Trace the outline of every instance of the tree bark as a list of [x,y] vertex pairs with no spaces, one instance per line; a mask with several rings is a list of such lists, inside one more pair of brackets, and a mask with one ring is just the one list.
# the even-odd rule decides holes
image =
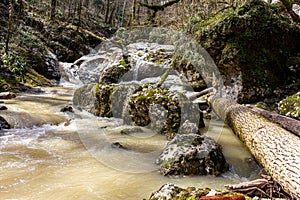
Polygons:
[[131,20],[134,24],[135,19],[136,15],[135,17],[136,13],[136,0],[133,0],[132,3],[132,11],[131,16]]
[[13,15],[14,11],[13,8],[13,4],[12,0],[10,0],[9,3],[9,15],[7,31],[5,45],[5,53],[8,53],[9,49],[9,43],[12,30],[13,20]]
[[300,123],[298,120],[288,117],[272,112],[258,108],[254,106],[246,106],[255,112],[261,115],[271,121],[275,123],[279,124],[284,128],[292,132],[296,135],[300,137]]
[[108,23],[109,12],[110,8],[110,1],[108,0],[106,2],[106,9],[105,14],[105,18],[104,22],[107,23]]
[[54,21],[55,19],[56,9],[57,1],[55,0],[51,0],[51,10],[50,17],[51,21]]
[[81,26],[81,22],[82,8],[82,0],[79,0],[78,5],[77,13],[78,17],[78,20],[77,31],[79,31],[79,29]]
[[232,129],[234,132],[245,144],[257,160],[264,167],[277,183],[279,183],[285,191],[295,199],[300,199],[300,138],[276,124],[271,122],[257,113],[256,113],[245,106],[240,105],[233,101],[225,98],[220,98],[212,96],[208,101],[218,116],[222,118]]

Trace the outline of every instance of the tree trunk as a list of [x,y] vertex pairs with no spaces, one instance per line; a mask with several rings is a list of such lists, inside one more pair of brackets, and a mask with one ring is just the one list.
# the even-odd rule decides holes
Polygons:
[[122,17],[121,22],[121,26],[125,26],[124,25],[125,19],[124,21],[125,17],[125,12],[126,6],[126,2],[125,0],[123,4]]
[[109,16],[108,23],[108,24],[113,25],[113,19],[116,7],[116,3],[114,1],[113,5],[112,10]]
[[7,32],[6,36],[5,49],[5,53],[8,53],[9,49],[9,42],[12,30],[13,20],[13,12],[14,14],[13,8],[13,4],[12,0],[10,0],[9,3],[9,16]]
[[50,17],[51,21],[54,21],[55,20],[55,16],[56,10],[57,0],[51,0],[51,12]]
[[108,21],[110,6],[110,4],[109,0],[107,0],[106,3],[106,9],[105,14],[105,18],[104,22],[107,23]]
[[131,18],[131,22],[134,23],[135,22],[136,8],[136,0],[132,0],[132,5]]
[[79,0],[77,13],[78,17],[78,21],[77,30],[78,32],[81,26],[81,22],[82,8],[82,0]]
[[255,112],[261,115],[271,121],[275,123],[279,124],[284,128],[292,132],[296,135],[300,137],[300,123],[298,120],[288,117],[272,112],[258,108],[254,106],[246,106]]
[[223,119],[232,129],[237,136],[242,140],[256,158],[263,166],[273,178],[277,182],[281,185],[285,192],[286,192],[296,199],[300,199],[300,139],[299,137],[284,129],[278,125],[271,122],[265,118],[254,112],[245,106],[240,105],[231,100],[223,98],[219,98],[212,96],[209,101],[217,115]]

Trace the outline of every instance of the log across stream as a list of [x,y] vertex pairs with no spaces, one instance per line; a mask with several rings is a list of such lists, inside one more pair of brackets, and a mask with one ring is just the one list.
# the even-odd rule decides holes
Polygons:
[[210,102],[215,112],[232,128],[234,132],[246,145],[255,157],[265,168],[273,178],[277,182],[281,185],[286,192],[296,199],[300,199],[300,137],[288,131],[277,124],[271,122],[257,113],[244,106],[240,105],[229,99],[223,98],[211,97]]

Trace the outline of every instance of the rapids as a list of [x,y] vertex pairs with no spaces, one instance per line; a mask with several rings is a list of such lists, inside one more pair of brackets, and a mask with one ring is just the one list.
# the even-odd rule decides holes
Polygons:
[[[206,121],[207,127],[201,131],[212,137],[223,146],[223,151],[227,160],[231,166],[231,170],[219,177],[207,176],[181,177],[164,177],[159,174],[155,161],[156,157],[167,142],[163,136],[156,134],[149,130],[144,130],[143,134],[124,135],[119,132],[128,126],[123,126],[121,121],[117,119],[98,118],[77,109],[74,113],[63,113],[59,110],[66,105],[71,104],[73,89],[69,87],[58,87],[56,88],[43,88],[46,93],[34,94],[20,94],[16,99],[4,101],[9,111],[1,111],[1,115],[7,119],[15,128],[4,131],[4,136],[0,137],[0,199],[22,199],[27,200],[43,199],[52,200],[81,199],[126,200],[147,198],[164,183],[174,183],[183,187],[191,186],[206,187],[217,189],[224,189],[224,185],[257,178],[260,169],[252,159],[249,153],[228,127],[224,126],[222,122],[217,120]],[[130,151],[110,146],[115,141],[130,149]]]

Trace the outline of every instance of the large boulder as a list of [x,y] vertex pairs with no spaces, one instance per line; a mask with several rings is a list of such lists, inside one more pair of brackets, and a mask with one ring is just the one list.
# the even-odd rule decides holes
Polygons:
[[[187,120],[196,125],[196,127],[203,127],[204,125],[203,120],[200,116],[199,110],[189,99],[179,92],[171,91],[147,85],[145,85],[138,91],[131,95],[126,104],[124,111],[123,117],[126,124],[133,124],[139,126],[147,127],[155,130],[159,133],[166,135],[168,139],[172,139],[175,135],[181,131],[180,126]],[[197,134],[199,129],[195,129]]]
[[74,92],[73,99],[73,105],[78,108],[89,112],[97,116],[106,117],[115,117],[120,118],[122,117],[123,109],[126,100],[139,86],[133,83],[131,84],[91,84],[83,86],[79,88]]
[[167,146],[157,160],[157,162],[160,166],[160,170],[163,175],[216,175],[216,176],[228,170],[228,165],[222,152],[221,146],[212,139],[206,136],[202,136],[195,134],[178,134],[174,139],[169,142]]
[[61,77],[60,68],[58,60],[55,54],[54,54],[43,46],[41,41],[37,39],[41,43],[39,47],[32,47],[31,52],[30,50],[26,56],[28,61],[28,65],[30,65],[36,72],[50,80],[59,80]]
[[76,89],[73,95],[73,105],[78,108],[81,109],[82,109],[91,113],[94,114],[96,113],[96,108],[95,103],[97,100],[96,96],[96,92],[97,84],[89,84]]

